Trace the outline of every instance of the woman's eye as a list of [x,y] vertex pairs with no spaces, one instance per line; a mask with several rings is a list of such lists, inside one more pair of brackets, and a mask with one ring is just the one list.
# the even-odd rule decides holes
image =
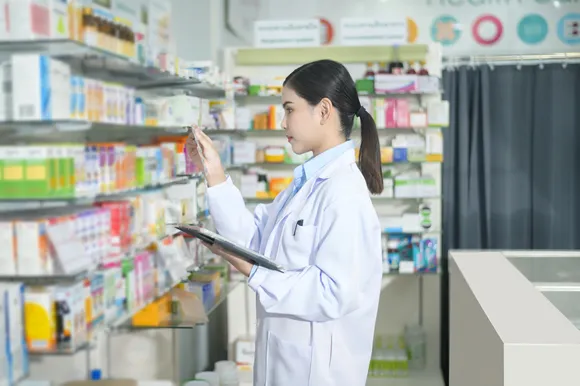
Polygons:
[[286,114],[289,114],[293,111],[291,109],[286,109]]

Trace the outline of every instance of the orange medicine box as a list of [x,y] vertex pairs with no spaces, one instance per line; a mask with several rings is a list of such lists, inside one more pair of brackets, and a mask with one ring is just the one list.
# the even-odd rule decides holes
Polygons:
[[132,318],[132,324],[135,326],[139,326],[143,327],[148,326],[160,326],[171,319],[171,298],[170,294],[166,294],[153,302],[134,315]]

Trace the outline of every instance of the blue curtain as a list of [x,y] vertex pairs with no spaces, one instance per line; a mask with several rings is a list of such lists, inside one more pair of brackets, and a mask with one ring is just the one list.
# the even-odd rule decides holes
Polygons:
[[[551,64],[543,66],[491,66],[463,67],[445,71],[443,78],[445,98],[450,102],[450,126],[444,133],[443,195],[443,251],[451,249],[580,249],[580,64]],[[446,379],[448,371],[448,292],[447,253],[444,251],[442,290],[442,368]]]

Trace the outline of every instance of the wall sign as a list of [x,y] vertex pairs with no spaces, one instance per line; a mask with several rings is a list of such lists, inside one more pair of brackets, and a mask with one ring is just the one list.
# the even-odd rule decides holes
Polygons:
[[254,46],[264,48],[306,47],[319,46],[321,42],[321,32],[319,19],[306,19],[304,20],[268,20],[256,21],[254,24]]
[[[496,55],[511,54],[516,55],[560,53],[577,51],[580,46],[580,0],[386,0],[364,0],[347,2],[332,0],[311,0],[273,1],[259,0],[264,4],[259,19],[299,19],[315,17],[322,17],[334,26],[335,37],[330,44],[343,44],[341,20],[348,18],[386,19],[396,21],[407,20],[407,40],[421,45],[439,41],[443,46],[443,56]],[[351,28],[351,33],[360,32],[361,28]],[[258,0],[236,0],[241,2]]]
[[400,45],[407,44],[408,32],[407,22],[406,18],[395,19],[391,20],[362,18],[342,18],[340,22],[340,40],[339,44],[348,46],[355,45],[359,46],[364,45]]

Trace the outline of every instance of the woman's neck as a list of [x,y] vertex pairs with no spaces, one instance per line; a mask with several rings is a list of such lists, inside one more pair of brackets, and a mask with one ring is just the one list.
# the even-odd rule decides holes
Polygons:
[[322,153],[343,143],[347,141],[346,140],[343,136],[338,136],[338,137],[330,139],[320,146],[315,149],[312,150],[313,154],[314,158],[315,157]]

